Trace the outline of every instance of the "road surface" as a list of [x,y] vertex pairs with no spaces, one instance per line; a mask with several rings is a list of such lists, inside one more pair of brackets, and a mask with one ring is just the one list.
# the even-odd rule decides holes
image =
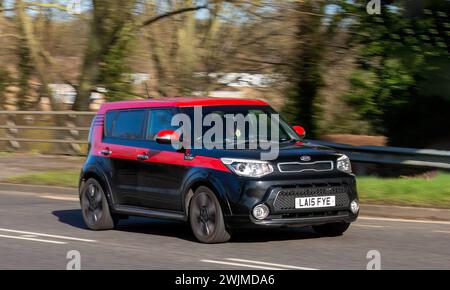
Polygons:
[[450,222],[416,221],[361,217],[344,236],[332,238],[319,237],[310,228],[298,229],[284,229],[272,231],[249,231],[235,236],[228,244],[206,245],[195,242],[188,226],[182,223],[140,218],[132,218],[120,222],[118,230],[98,232],[87,230],[83,224],[78,202],[75,197],[64,195],[54,195],[39,193],[23,193],[7,191],[0,193],[0,269],[65,269],[68,262],[67,253],[73,249],[81,254],[81,269],[228,269],[232,270],[257,269],[365,269],[369,260],[367,256],[368,251],[375,250],[381,254],[381,269],[450,269]]

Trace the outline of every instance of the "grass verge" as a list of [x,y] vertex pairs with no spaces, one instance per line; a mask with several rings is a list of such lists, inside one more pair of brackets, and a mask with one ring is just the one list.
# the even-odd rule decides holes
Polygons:
[[48,171],[36,173],[27,174],[9,178],[2,180],[2,182],[9,183],[27,184],[38,185],[60,186],[65,187],[77,187],[80,173],[79,170],[54,170],[52,171]]
[[389,178],[367,177],[359,177],[357,180],[359,197],[362,203],[383,204],[443,208],[450,208],[450,173],[439,172],[435,177],[429,179],[421,178]]

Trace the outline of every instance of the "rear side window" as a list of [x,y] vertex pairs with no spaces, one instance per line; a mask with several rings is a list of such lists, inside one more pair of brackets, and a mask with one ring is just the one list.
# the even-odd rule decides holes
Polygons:
[[134,140],[140,140],[144,139],[144,132],[145,110],[131,110],[127,111],[111,111],[106,113],[105,128],[105,137]]

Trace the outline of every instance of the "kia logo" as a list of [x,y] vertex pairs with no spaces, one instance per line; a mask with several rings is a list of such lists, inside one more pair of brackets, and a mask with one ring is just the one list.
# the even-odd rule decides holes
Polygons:
[[302,156],[301,155],[300,160],[305,162],[310,161],[311,161],[311,157],[309,156]]

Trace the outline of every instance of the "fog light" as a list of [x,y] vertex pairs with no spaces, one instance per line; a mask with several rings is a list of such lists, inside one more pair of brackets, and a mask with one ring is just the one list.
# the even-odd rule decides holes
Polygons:
[[256,219],[261,220],[265,219],[269,214],[269,209],[266,205],[262,204],[258,205],[253,209],[253,215]]
[[355,201],[352,201],[350,207],[353,214],[357,214],[359,211],[359,204],[357,200],[353,200]]

